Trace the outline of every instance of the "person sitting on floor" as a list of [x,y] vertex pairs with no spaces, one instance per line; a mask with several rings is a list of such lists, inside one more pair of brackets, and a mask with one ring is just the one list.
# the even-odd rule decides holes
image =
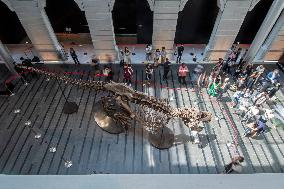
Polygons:
[[260,105],[255,105],[257,106],[251,106],[249,107],[247,112],[245,114],[242,120],[241,121],[241,122],[245,121],[247,122],[252,118],[260,113]]
[[265,121],[260,117],[258,120],[251,123],[247,124],[247,127],[244,134],[245,137],[250,137],[254,138],[265,130],[265,125],[266,127]]
[[239,104],[240,99],[244,96],[246,89],[247,88],[243,88],[243,90],[239,90],[234,93],[233,97],[233,101],[232,106],[235,107]]
[[268,93],[269,92],[265,91],[263,92],[262,92],[258,94],[257,94],[252,98],[254,106],[255,105],[261,105],[269,98]]
[[225,166],[225,170],[222,172],[225,174],[237,173],[241,173],[242,171],[242,167],[241,163],[244,161],[244,157],[240,156],[237,156],[232,159],[232,160],[229,164]]

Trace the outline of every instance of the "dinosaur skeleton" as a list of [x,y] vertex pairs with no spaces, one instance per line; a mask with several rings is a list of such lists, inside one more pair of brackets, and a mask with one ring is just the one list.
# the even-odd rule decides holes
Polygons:
[[21,67],[30,71],[45,75],[46,77],[59,80],[64,82],[67,84],[78,85],[79,87],[98,91],[99,92],[107,92],[111,95],[101,98],[103,108],[107,114],[127,130],[130,126],[130,122],[134,119],[140,123],[145,130],[153,134],[157,133],[166,126],[171,119],[175,118],[179,118],[183,121],[185,125],[194,130],[201,127],[198,126],[201,121],[206,122],[211,120],[211,114],[208,112],[200,111],[195,108],[175,108],[169,105],[169,101],[165,99],[159,99],[155,97],[146,95],[144,93],[137,91],[122,83],[117,83],[112,81],[108,83],[101,81],[94,81],[71,78],[59,73],[53,73],[45,70],[28,67]]

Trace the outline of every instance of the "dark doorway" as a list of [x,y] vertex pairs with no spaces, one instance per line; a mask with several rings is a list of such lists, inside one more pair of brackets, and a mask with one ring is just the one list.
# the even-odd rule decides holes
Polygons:
[[115,0],[114,7],[112,13],[114,29],[116,36],[124,36],[135,37],[138,43],[151,43],[152,39],[153,25],[153,13],[150,9],[147,0]]
[[85,14],[83,11],[81,11],[77,4],[74,0],[47,0],[46,3],[46,7],[45,9],[55,33],[60,33],[65,32],[65,28],[67,27],[71,28],[73,34],[74,33],[90,33],[89,29]]
[[242,44],[251,44],[255,37],[259,29],[267,14],[269,9],[271,6],[273,2],[273,0],[261,0],[254,8],[252,11],[248,12],[237,36],[234,43],[239,42]]
[[15,12],[12,12],[1,0],[0,2],[0,21],[1,25],[0,30],[0,39],[3,43],[8,44],[16,44],[21,43],[23,39],[27,37],[27,35],[17,16]]
[[136,1],[134,0],[115,0],[115,3],[113,9],[112,14],[114,29],[115,34],[137,34],[136,17],[136,10],[137,12],[136,5]]
[[148,3],[147,0],[136,0],[138,9],[137,12],[137,43],[140,44],[151,44],[152,42],[153,24],[153,12],[152,12]]
[[175,41],[176,44],[182,43],[185,44],[208,44],[215,22],[219,9],[217,5],[217,0],[188,0],[183,10],[179,13],[176,30]]

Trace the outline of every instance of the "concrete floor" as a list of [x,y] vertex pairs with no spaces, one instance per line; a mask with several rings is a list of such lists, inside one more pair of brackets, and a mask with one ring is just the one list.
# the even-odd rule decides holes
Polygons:
[[[139,126],[135,124],[128,134],[111,135],[101,130],[96,124],[93,117],[94,104],[103,94],[93,91],[80,89],[76,86],[68,86],[61,84],[69,100],[76,102],[79,106],[79,111],[75,114],[69,115],[63,114],[62,109],[65,101],[56,82],[52,80],[48,81],[43,76],[33,79],[27,87],[20,82],[16,84],[16,95],[11,97],[0,97],[0,174],[22,174],[26,175],[61,174],[72,174],[117,173],[125,174],[129,173],[184,174],[214,174],[222,172],[225,164],[229,163],[234,154],[233,146],[228,145],[236,135],[239,142],[238,153],[245,157],[243,173],[279,173],[284,171],[284,128],[274,127],[274,123],[268,121],[269,131],[257,139],[242,138],[245,126],[240,121],[240,117],[234,114],[235,110],[231,108],[230,103],[231,92],[226,92],[221,102],[209,97],[204,88],[202,94],[193,90],[191,84],[182,87],[178,83],[174,64],[168,84],[160,79],[163,72],[161,68],[155,70],[152,86],[147,90],[140,84],[144,79],[144,65],[134,65],[135,73],[133,87],[137,90],[159,98],[175,98],[170,102],[173,107],[190,107],[194,106],[212,113],[214,119],[208,124],[204,124],[205,128],[201,135],[202,147],[187,141],[191,135],[189,129],[178,120],[171,120],[168,126],[175,132],[177,144],[168,150],[159,150],[149,145],[147,133],[143,132]],[[74,78],[93,79],[93,72],[87,64],[79,66],[64,64],[60,65],[41,65],[51,70],[59,72],[66,71],[74,71],[83,72],[85,76],[73,76]],[[43,136],[39,139],[35,139],[32,131],[23,124],[28,120],[31,121],[33,128]],[[8,78],[4,65],[0,65],[0,79]],[[277,93],[279,100],[278,107],[283,109],[283,90]],[[122,72],[115,64],[115,80],[119,82]],[[67,169],[62,158],[72,161],[73,165]],[[49,152],[49,147],[56,147],[57,151],[53,153]],[[14,114],[14,109],[21,109],[21,114]],[[207,70],[211,70],[211,65],[205,65]],[[271,103],[262,105],[266,107],[272,107]],[[276,67],[271,65],[266,68],[270,70]],[[190,70],[193,70],[194,65],[190,65]],[[234,134],[234,126],[238,131]]]
[[[94,56],[93,48],[93,44],[79,44],[63,43],[64,49],[68,54],[71,47],[75,49],[76,53],[78,56],[79,61],[83,64],[89,64]],[[30,44],[24,44],[20,45],[19,44],[15,45],[7,45],[15,61],[20,62],[20,57],[26,57],[31,58],[35,55],[35,51],[32,50],[32,45]],[[195,56],[196,54],[197,62],[202,61],[203,57],[203,56],[200,54],[204,52],[205,45],[190,45],[189,46],[185,46],[185,50],[183,55],[182,60],[188,63],[195,63],[193,60],[193,56],[189,54],[193,52]],[[147,45],[128,45],[127,46],[130,50],[136,54],[131,57],[133,63],[141,63],[146,60],[145,59],[145,46]],[[64,62],[72,64],[74,63],[71,57],[69,56],[67,61]],[[124,49],[125,45],[118,45],[119,49]]]

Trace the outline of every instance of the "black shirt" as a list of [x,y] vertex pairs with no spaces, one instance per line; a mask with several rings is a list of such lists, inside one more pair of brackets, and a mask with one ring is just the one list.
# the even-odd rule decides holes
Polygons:
[[71,58],[72,57],[77,57],[76,52],[74,51],[70,51]]
[[170,70],[170,68],[171,62],[167,61],[162,65],[164,66],[164,70]]
[[29,67],[33,67],[33,65],[30,59],[25,59],[24,61],[23,59],[22,65],[25,66]]
[[184,47],[183,46],[179,46],[177,50],[178,50],[178,54],[181,55],[182,55],[183,51],[184,51]]

